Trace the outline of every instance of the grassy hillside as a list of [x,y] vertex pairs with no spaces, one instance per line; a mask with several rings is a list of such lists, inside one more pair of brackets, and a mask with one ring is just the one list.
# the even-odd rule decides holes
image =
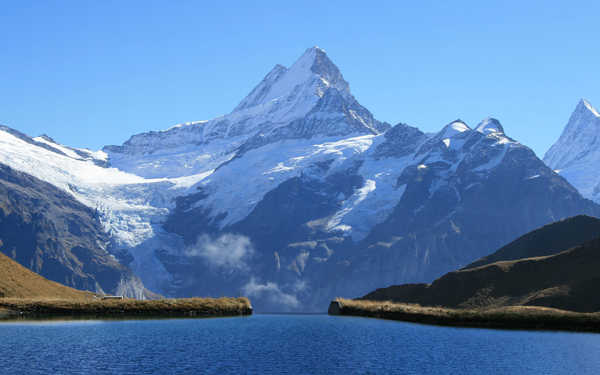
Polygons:
[[465,267],[466,268],[473,268],[500,261],[514,260],[518,259],[551,255],[555,254],[596,238],[600,238],[600,219],[584,215],[580,215],[552,223],[544,226],[522,236],[488,256],[482,258]]
[[93,294],[77,290],[46,279],[39,275],[22,266],[0,252],[0,297],[5,298],[48,298],[78,300],[83,300],[92,298]]
[[136,317],[157,317],[224,316],[247,315],[252,313],[252,307],[248,298],[198,298],[147,300],[143,301],[131,299],[117,300],[102,300],[92,293],[76,290],[46,279],[22,266],[4,255],[0,253],[0,318],[27,317],[74,317],[113,318]]
[[600,312],[592,313],[582,313],[543,307],[523,306],[510,306],[486,309],[455,309],[436,307],[425,307],[413,304],[391,303],[392,302],[337,299],[330,304],[329,315],[339,315],[360,316],[449,326],[476,327],[488,328],[560,330],[600,332]]
[[449,273],[429,284],[402,285],[379,289],[361,298],[362,300],[389,301],[408,303],[415,303],[426,306],[441,306],[453,308],[488,308],[506,306],[542,306],[581,312],[600,311],[600,295],[596,292],[600,279],[600,238],[555,255],[498,262],[474,268],[464,269]]

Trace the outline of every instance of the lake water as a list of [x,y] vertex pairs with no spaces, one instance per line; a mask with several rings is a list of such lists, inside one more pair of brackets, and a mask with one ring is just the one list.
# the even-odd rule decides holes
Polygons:
[[177,320],[35,322],[0,324],[0,374],[160,374],[237,373],[265,374],[272,373],[303,374],[393,373],[410,374],[493,374],[497,373],[574,374],[600,374],[600,334],[450,328],[372,319],[318,315],[256,315],[251,317]]

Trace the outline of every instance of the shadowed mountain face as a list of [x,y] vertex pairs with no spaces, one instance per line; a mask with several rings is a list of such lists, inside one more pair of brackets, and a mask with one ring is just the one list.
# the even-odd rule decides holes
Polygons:
[[430,135],[403,123],[392,126],[378,120],[355,99],[341,73],[322,48],[309,48],[290,68],[277,65],[231,113],[211,120],[181,124],[162,131],[136,134],[121,146],[108,146],[97,152],[66,147],[47,137],[32,138],[0,127],[0,162],[53,184],[96,212],[108,236],[108,251],[129,267],[152,289],[170,296],[195,296],[248,295],[257,311],[324,311],[332,297],[360,295],[381,286],[410,282],[429,282],[445,273],[464,266],[537,227],[578,214],[600,216],[600,207],[582,196],[568,182],[545,165],[530,149],[508,136],[499,121],[489,117],[473,128],[457,119]]
[[0,251],[31,270],[51,280],[79,289],[110,293],[122,293],[128,285],[142,284],[128,269],[117,262],[107,251],[108,236],[101,227],[93,210],[76,201],[69,195],[49,184],[0,164]]
[[[522,305],[543,306],[582,312],[591,312],[600,310],[600,299],[596,292],[597,284],[600,280],[597,269],[600,265],[600,237],[562,251],[561,246],[574,241],[579,233],[584,240],[598,228],[598,220],[584,217],[576,217],[543,227],[522,237],[485,259],[472,264],[483,264],[448,273],[430,284],[407,284],[378,289],[366,295],[360,299],[384,301],[388,300],[432,306],[441,306],[459,308],[492,307]],[[493,263],[487,263],[492,258],[517,257],[520,250],[523,259],[497,261]],[[553,241],[562,235],[566,235],[569,239],[553,245]],[[539,254],[543,253],[552,255],[529,257],[534,253]]]
[[[599,206],[582,198],[574,188],[540,161],[531,150],[507,138],[496,121],[490,120],[475,131],[455,122],[435,136],[428,137],[413,128],[400,124],[387,131],[368,151],[355,154],[336,167],[336,159],[318,161],[305,168],[300,176],[285,180],[264,195],[245,218],[229,225],[222,225],[223,218],[227,218],[227,210],[219,216],[211,213],[209,183],[189,201],[181,200],[174,214],[167,219],[167,227],[180,235],[193,247],[200,232],[217,237],[234,234],[250,240],[252,251],[244,260],[246,267],[236,269],[237,282],[252,281],[242,286],[242,292],[252,293],[256,306],[270,310],[302,308],[306,311],[320,311],[330,297],[365,293],[380,286],[408,282],[428,282],[453,269],[462,267],[530,230],[559,219],[583,213],[600,216]],[[211,259],[205,255],[191,260],[185,270],[179,258],[167,260],[167,267],[182,279],[193,270],[203,269],[202,276],[211,285],[227,286],[233,278],[225,269],[210,266]],[[236,170],[256,156],[251,152],[225,166],[214,174],[216,180],[230,168]],[[193,293],[198,284],[193,282],[179,291],[185,294]],[[254,189],[244,184],[245,175],[239,174],[240,189]],[[293,301],[288,305],[281,306],[280,300]]]
[[465,269],[478,267],[500,261],[504,261],[543,256],[552,255],[600,237],[600,219],[583,215],[580,215],[546,225],[519,238],[493,253],[474,262],[465,267]]

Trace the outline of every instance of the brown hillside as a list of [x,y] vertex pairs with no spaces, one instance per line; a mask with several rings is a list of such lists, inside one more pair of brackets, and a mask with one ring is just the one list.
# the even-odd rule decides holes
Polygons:
[[528,306],[542,306],[581,312],[589,312],[600,311],[600,294],[596,293],[600,280],[600,238],[555,255],[509,261],[502,261],[479,267],[450,272],[430,284],[418,284],[394,286],[377,290],[361,298],[362,300],[389,301],[408,303],[415,303],[426,306],[441,306],[455,308],[486,308],[521,305]]
[[497,251],[472,263],[464,268],[473,268],[501,261],[515,260],[519,259],[553,255],[600,237],[600,219],[584,215],[580,215],[549,224],[522,236],[501,248]]
[[0,252],[0,298],[40,298],[57,299],[80,300],[90,298],[93,294],[81,291],[50,281],[39,275],[27,269]]

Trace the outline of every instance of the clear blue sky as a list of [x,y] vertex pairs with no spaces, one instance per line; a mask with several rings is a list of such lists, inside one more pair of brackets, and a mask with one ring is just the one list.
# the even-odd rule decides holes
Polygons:
[[494,116],[502,122],[508,135],[526,144],[542,155],[558,136],[579,99],[584,97],[600,107],[600,60],[598,16],[600,9],[599,1],[511,1],[427,2],[302,1],[214,2],[190,1],[27,1],[3,1],[0,10],[0,122],[31,135],[46,133],[67,145],[97,149],[106,144],[120,144],[134,133],[163,129],[180,122],[208,119],[230,112],[277,62],[289,67],[309,46],[317,45],[325,49],[347,79],[356,98],[382,121],[407,123],[433,132],[458,117],[473,126],[486,116]]

